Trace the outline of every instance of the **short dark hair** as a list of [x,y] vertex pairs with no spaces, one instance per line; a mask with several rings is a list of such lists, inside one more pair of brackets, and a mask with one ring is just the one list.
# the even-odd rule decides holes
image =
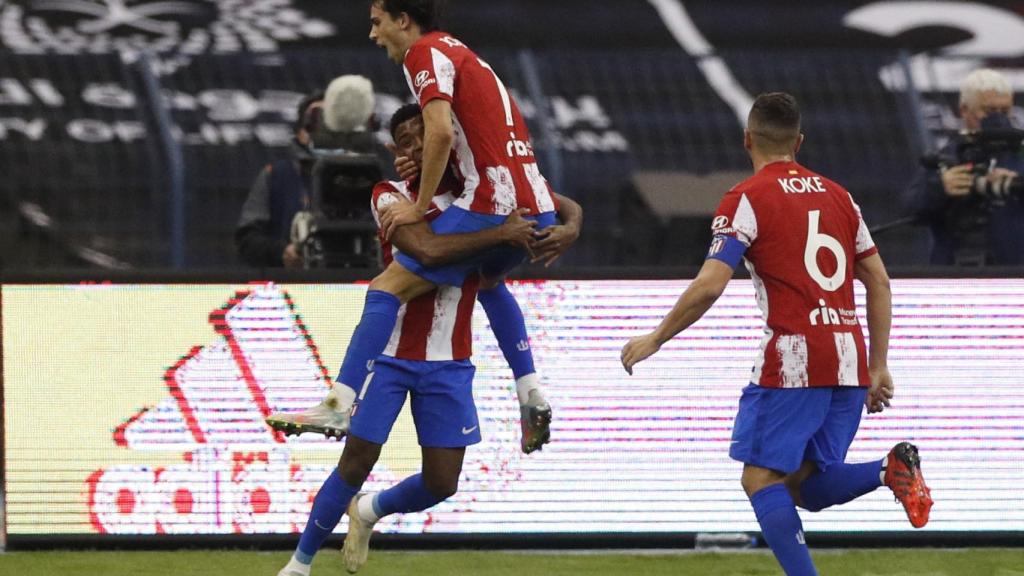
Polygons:
[[446,0],[373,0],[373,4],[379,7],[393,18],[398,18],[403,12],[408,14],[413,21],[419,25],[423,32],[431,32],[439,29],[446,4]]
[[293,127],[296,134],[302,130],[312,131],[318,119],[307,116],[307,110],[314,103],[325,100],[325,91],[319,90],[306,95],[298,102],[297,109],[296,120]]
[[786,151],[793,145],[800,134],[801,128],[801,114],[799,106],[796,100],[792,95],[782,92],[760,94],[755,100],[748,118],[748,130],[757,137],[759,147],[771,151]]
[[418,104],[406,104],[398,109],[392,116],[390,120],[389,127],[392,138],[394,141],[396,138],[396,129],[402,124],[416,117],[421,116],[422,111]]

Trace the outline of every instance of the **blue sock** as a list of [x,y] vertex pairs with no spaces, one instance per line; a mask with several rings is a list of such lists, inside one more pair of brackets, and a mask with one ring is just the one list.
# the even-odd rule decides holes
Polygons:
[[367,292],[362,317],[351,338],[337,381],[349,386],[359,393],[370,370],[369,364],[379,356],[385,349],[396,324],[398,311],[401,305],[400,301],[393,295],[382,291],[372,290]]
[[348,485],[340,476],[336,468],[323,484],[314,500],[311,512],[294,556],[301,563],[310,564],[323,543],[336,527],[354,495],[358,492],[359,488]]
[[422,474],[417,474],[407,478],[400,483],[376,495],[373,501],[374,511],[380,518],[395,513],[407,513],[425,510],[443,501],[443,498],[439,498],[428,491],[423,483]]
[[881,486],[880,474],[884,461],[878,461],[855,464],[842,464],[831,466],[824,472],[819,472],[810,476],[800,485],[800,493],[804,508],[810,511],[816,512],[834,505],[843,504],[873,491]]
[[805,543],[801,522],[792,498],[783,484],[773,484],[755,493],[750,499],[764,537],[787,576],[817,576],[817,572]]
[[479,291],[477,299],[483,306],[499,345],[516,379],[535,372],[535,366],[523,315],[520,306],[505,284],[501,283],[493,289]]

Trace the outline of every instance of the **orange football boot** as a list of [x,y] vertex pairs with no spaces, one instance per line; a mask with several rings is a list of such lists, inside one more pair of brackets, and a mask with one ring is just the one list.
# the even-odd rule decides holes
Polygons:
[[901,442],[892,448],[887,457],[884,478],[884,484],[892,490],[897,500],[901,502],[912,525],[916,528],[922,528],[928,523],[930,510],[933,504],[929,489],[926,484],[920,468],[920,459],[917,447],[907,442]]

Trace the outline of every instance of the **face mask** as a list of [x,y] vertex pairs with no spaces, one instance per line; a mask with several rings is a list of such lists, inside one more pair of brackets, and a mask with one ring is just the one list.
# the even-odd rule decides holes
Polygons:
[[981,131],[1012,129],[1013,127],[1012,123],[1008,115],[998,112],[993,112],[983,118],[980,123],[980,127]]

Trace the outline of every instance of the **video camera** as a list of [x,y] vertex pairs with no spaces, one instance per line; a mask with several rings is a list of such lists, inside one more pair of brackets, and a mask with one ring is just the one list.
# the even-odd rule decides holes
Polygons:
[[380,266],[380,252],[377,240],[377,227],[370,208],[373,188],[383,177],[382,163],[376,153],[372,133],[336,134],[331,143],[336,149],[324,150],[317,141],[312,153],[315,158],[311,173],[311,203],[309,211],[298,214],[292,228],[292,241],[301,246],[306,268],[375,268]]
[[375,268],[380,266],[380,252],[377,240],[377,227],[371,211],[372,192],[374,185],[384,177],[379,158],[374,154],[349,152],[321,157],[314,166],[312,176],[313,189],[311,209],[314,217],[310,227],[310,239],[307,243],[306,267],[339,268]]
[[1001,202],[1013,196],[1024,200],[1024,176],[1007,176],[992,180],[989,176],[999,159],[1021,154],[1024,131],[1013,127],[1008,116],[996,113],[982,118],[980,130],[965,136],[956,146],[955,157],[934,154],[926,156],[921,160],[923,166],[929,169],[946,169],[952,166],[967,164],[972,164],[972,192],[985,199]]
[[311,163],[311,209],[297,216],[292,229],[292,241],[302,247],[305,266],[309,268],[378,268],[380,261],[377,227],[370,207],[374,185],[383,179],[383,170],[374,134],[375,120],[375,98],[372,83],[368,78],[356,75],[345,75],[332,80],[324,94],[322,106],[309,108],[302,125],[312,140],[305,148],[307,166]]

